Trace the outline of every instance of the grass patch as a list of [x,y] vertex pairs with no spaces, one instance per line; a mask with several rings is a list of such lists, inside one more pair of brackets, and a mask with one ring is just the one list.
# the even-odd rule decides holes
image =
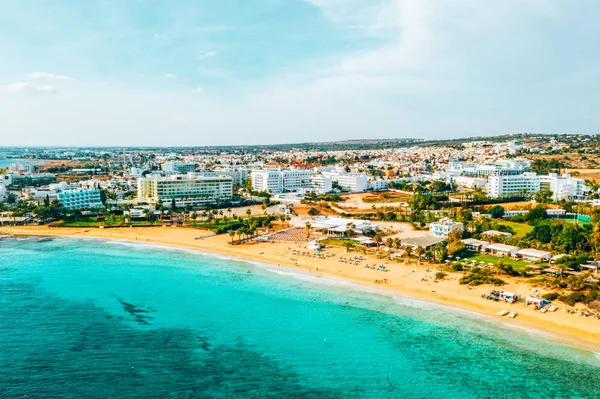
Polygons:
[[585,221],[581,220],[577,221],[574,219],[568,219],[564,218],[563,220],[562,218],[558,220],[562,220],[566,223],[571,224],[578,224],[582,226],[585,225],[590,225],[593,223],[590,221]]
[[372,204],[381,203],[406,202],[412,196],[408,194],[389,191],[385,191],[387,192],[375,193],[366,195],[362,198],[362,202],[367,203],[374,203]]
[[486,264],[491,263],[495,265],[501,260],[506,264],[512,266],[516,270],[522,271],[526,269],[531,264],[521,260],[503,257],[498,257],[482,253],[469,251],[467,256],[461,258],[464,260],[480,262],[484,262]]
[[[88,227],[97,228],[102,226],[111,227],[128,227],[131,224],[127,223],[124,223],[123,217],[118,217],[113,220],[112,218],[105,218],[105,220],[97,220],[95,216],[84,216],[77,219],[71,218],[66,219],[62,221],[57,225],[60,227],[77,227],[81,228]],[[131,225],[135,227],[141,227],[150,226],[150,223],[146,221],[133,221]],[[161,221],[155,221],[152,226],[161,225]]]
[[507,226],[513,229],[516,235],[523,236],[530,232],[535,228],[525,223],[521,223],[510,221],[503,221],[499,223],[499,224]]

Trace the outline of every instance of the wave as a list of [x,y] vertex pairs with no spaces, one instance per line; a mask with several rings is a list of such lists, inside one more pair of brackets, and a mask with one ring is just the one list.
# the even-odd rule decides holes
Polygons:
[[504,325],[510,328],[517,329],[532,335],[555,339],[559,337],[551,333],[537,329],[516,324],[508,323],[501,323]]
[[301,280],[313,282],[317,282],[329,285],[340,286],[363,287],[362,285],[349,281],[342,279],[337,279],[333,278],[325,277],[314,276],[302,273],[298,273],[289,271],[285,271],[267,268],[265,270],[272,273],[284,276],[293,277]]

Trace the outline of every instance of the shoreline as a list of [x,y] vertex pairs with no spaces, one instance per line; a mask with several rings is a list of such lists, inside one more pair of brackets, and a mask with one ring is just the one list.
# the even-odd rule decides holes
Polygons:
[[[390,263],[385,259],[377,259],[372,256],[366,256],[366,263],[386,264],[391,271],[387,273],[337,262],[340,256],[350,257],[359,253],[345,253],[340,248],[326,248],[333,257],[324,260],[311,257],[296,257],[292,260],[292,250],[306,251],[306,243],[256,243],[232,246],[227,235],[196,239],[205,231],[188,228],[160,227],[145,227],[110,229],[84,228],[51,228],[47,226],[9,227],[0,227],[0,235],[5,234],[16,236],[46,236],[112,240],[144,245],[196,250],[211,255],[223,255],[228,258],[275,267],[284,266],[293,270],[299,270],[314,278],[328,277],[347,283],[338,285],[342,289],[376,292],[386,295],[399,295],[410,299],[485,316],[489,321],[504,324],[507,328],[516,329],[546,339],[600,354],[600,320],[564,313],[561,308],[557,312],[543,314],[525,306],[520,302],[513,305],[481,299],[481,294],[493,290],[493,286],[471,287],[459,285],[457,281],[461,273],[449,273],[448,278],[437,283],[432,282],[434,270],[428,272],[424,269],[435,269],[437,265],[425,263],[418,267],[416,263],[407,264]],[[511,281],[504,289],[524,295],[531,288],[524,282]],[[498,310],[515,310],[519,316],[513,320],[497,315]],[[382,278],[389,279],[389,284],[381,284],[374,281]]]

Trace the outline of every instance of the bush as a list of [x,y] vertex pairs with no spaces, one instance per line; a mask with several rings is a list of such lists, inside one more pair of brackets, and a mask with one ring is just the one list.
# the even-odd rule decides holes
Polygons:
[[463,271],[463,267],[462,264],[455,264],[453,265],[452,266],[452,270],[455,271]]
[[573,293],[565,295],[561,295],[559,298],[561,301],[570,306],[574,306],[577,303],[581,302],[585,302],[587,298],[585,294],[580,292],[573,292]]
[[542,298],[550,301],[557,300],[560,296],[560,294],[559,293],[553,292],[554,293],[549,293],[542,295]]
[[447,274],[441,271],[440,271],[435,274],[435,276],[436,280],[440,280],[444,279],[447,275]]
[[488,269],[478,268],[480,267],[474,267],[469,274],[466,274],[459,280],[460,284],[478,285],[487,284],[492,284],[498,286],[504,285],[505,283],[502,279],[495,277],[492,272]]

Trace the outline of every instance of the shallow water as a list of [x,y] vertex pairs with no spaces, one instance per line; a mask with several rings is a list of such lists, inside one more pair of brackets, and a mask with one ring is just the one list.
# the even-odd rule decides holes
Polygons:
[[600,392],[600,360],[593,353],[571,348],[475,315],[411,299],[360,291],[353,284],[334,279],[317,279],[290,269],[258,265],[192,251],[97,240],[53,239],[0,239],[0,398],[124,398],[265,397],[432,398],[500,398],[598,397]]

